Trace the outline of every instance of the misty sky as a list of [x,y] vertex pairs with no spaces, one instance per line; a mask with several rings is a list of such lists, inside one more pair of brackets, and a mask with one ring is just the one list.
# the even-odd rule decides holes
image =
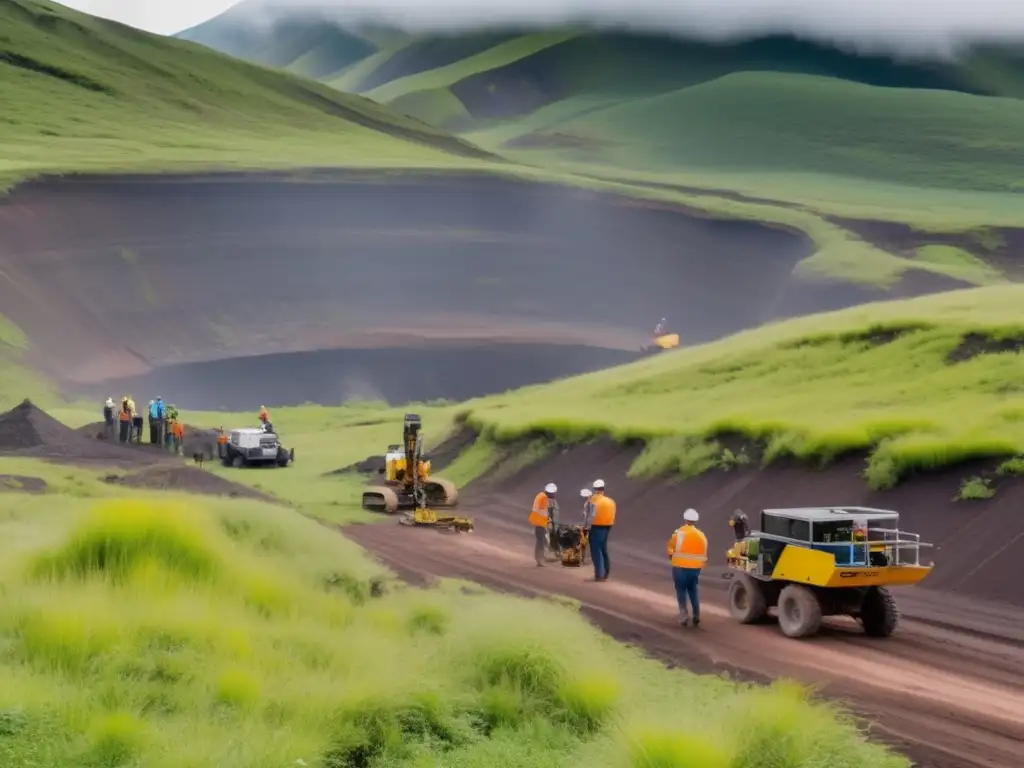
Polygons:
[[[794,32],[824,40],[899,48],[904,50],[945,52],[951,44],[967,37],[975,40],[1024,38],[1024,0],[268,0],[282,7],[329,9],[346,21],[367,17],[411,27],[452,28],[508,22],[555,23],[574,19],[614,25],[627,24],[639,29],[678,30],[714,37],[763,32]],[[216,15],[234,4],[236,0],[65,0],[66,5],[158,33],[174,33]]]

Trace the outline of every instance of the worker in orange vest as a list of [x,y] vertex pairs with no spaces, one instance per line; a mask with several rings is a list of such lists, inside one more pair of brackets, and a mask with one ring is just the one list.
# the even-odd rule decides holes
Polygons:
[[176,419],[172,423],[172,427],[171,425],[173,441],[172,442],[174,454],[181,454],[184,438],[184,428],[182,423]]
[[217,448],[217,454],[219,459],[224,459],[226,452],[226,447],[228,440],[228,438],[222,426],[218,429]]
[[699,575],[707,560],[708,543],[705,534],[694,525],[699,519],[698,513],[692,508],[684,512],[684,524],[674,532],[667,545],[667,551],[673,567],[673,579],[679,608],[680,622],[682,626],[690,625],[691,615],[687,608],[687,599],[692,607],[692,620],[694,628],[700,624],[700,607],[698,591]]
[[608,541],[616,516],[616,502],[606,495],[605,482],[599,478],[593,482],[590,503],[593,513],[590,525],[589,544],[595,572],[595,581],[601,582],[607,580],[610,574],[610,558],[608,552]]
[[557,487],[554,483],[549,483],[544,489],[536,495],[528,520],[530,524],[534,526],[535,538],[534,554],[537,567],[543,567],[548,546],[548,533],[553,517],[557,515],[557,502],[555,498]]
[[125,395],[121,402],[120,411],[118,416],[119,424],[119,442],[124,443],[128,443],[131,438],[132,422],[133,414],[130,396]]

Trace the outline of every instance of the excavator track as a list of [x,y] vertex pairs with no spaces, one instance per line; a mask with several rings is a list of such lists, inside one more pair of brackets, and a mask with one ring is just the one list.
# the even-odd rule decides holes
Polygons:
[[388,514],[396,514],[399,510],[399,501],[397,493],[392,489],[385,486],[380,486],[369,489],[362,494],[362,508],[369,511],[380,512]]
[[425,483],[428,499],[431,506],[438,507],[452,507],[457,506],[458,500],[458,491],[453,483],[445,479],[434,477],[430,477]]

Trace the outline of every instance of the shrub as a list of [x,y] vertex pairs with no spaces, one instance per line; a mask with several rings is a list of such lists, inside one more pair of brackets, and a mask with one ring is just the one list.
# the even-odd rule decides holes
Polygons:
[[149,501],[120,500],[101,503],[74,531],[61,548],[36,558],[31,572],[35,577],[59,579],[101,577],[122,582],[142,570],[156,566],[187,580],[203,580],[212,578],[220,572],[223,563],[216,549],[209,541],[211,532],[199,518],[178,507],[158,504]]
[[990,480],[975,476],[971,478],[964,480],[957,495],[955,500],[984,500],[992,498],[995,494],[995,490],[990,487]]

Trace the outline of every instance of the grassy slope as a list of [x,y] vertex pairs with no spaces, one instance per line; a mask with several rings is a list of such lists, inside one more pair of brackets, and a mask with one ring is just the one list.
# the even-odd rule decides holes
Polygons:
[[564,41],[572,36],[573,32],[555,31],[525,35],[497,45],[483,52],[439,68],[402,77],[370,90],[365,94],[370,98],[385,103],[414,92],[448,87],[473,74],[506,65]]
[[267,167],[303,165],[443,165],[454,160],[445,150],[474,154],[470,148],[439,130],[390,111],[366,99],[341,94],[325,86],[234,60],[193,44],[152,36],[38,0],[0,0],[0,24],[7,38],[5,59],[0,61],[0,102],[6,106],[0,124],[0,183],[48,171],[181,168],[210,166]]
[[[601,768],[701,765],[706,768],[761,766],[768,754],[777,765],[842,765],[848,768],[902,768],[907,762],[863,743],[861,733],[786,684],[760,690],[664,668],[601,636],[568,606],[496,596],[457,584],[427,591],[403,589],[353,545],[293,512],[254,502],[200,499],[178,494],[132,495],[98,481],[97,473],[26,460],[0,460],[0,472],[42,477],[51,484],[46,497],[0,493],[0,676],[0,763],[51,768],[126,765],[184,768],[248,766],[438,765],[460,768],[586,764]],[[371,597],[372,584],[385,584],[384,596]]]
[[916,186],[1005,193],[1024,193],[1024,183],[1016,169],[1024,164],[1024,148],[1018,138],[1024,134],[1024,100],[978,97],[953,92],[878,88],[811,76],[745,72],[667,94],[610,107],[561,124],[558,131],[608,144],[600,149],[601,158],[646,170],[670,167],[679,169],[766,172],[800,171]]
[[[866,476],[875,487],[888,487],[909,471],[947,465],[972,457],[1024,453],[1024,407],[1021,400],[1023,360],[1020,353],[987,354],[952,365],[946,358],[970,331],[1024,339],[1019,309],[1024,301],[1024,287],[1016,285],[945,294],[909,301],[874,305],[767,326],[717,343],[671,353],[623,367],[466,404],[474,422],[507,439],[538,429],[576,438],[600,432],[658,440],[651,450],[684,460],[692,438],[701,439],[732,430],[768,444],[770,457],[830,458],[851,450],[873,450]],[[868,337],[873,327],[905,329],[906,333],[890,343],[876,345]]]

